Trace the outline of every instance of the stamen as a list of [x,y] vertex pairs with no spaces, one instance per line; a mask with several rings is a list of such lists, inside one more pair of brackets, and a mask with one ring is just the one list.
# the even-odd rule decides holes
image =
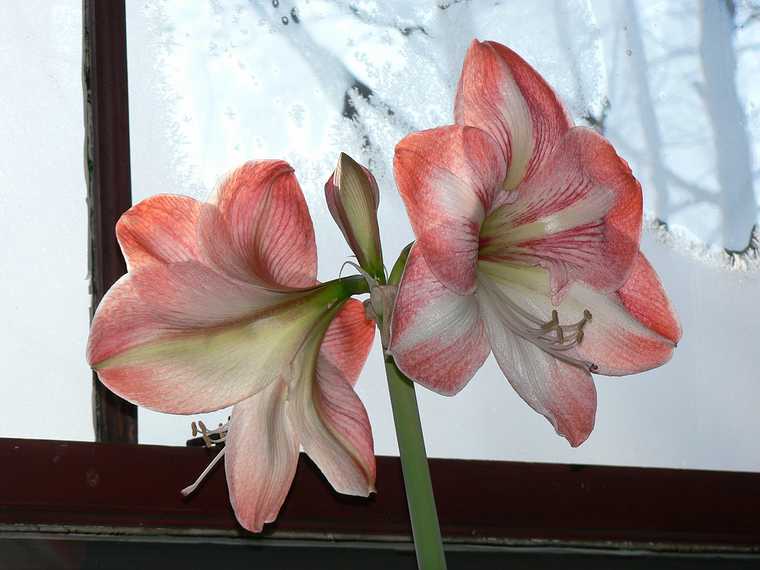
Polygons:
[[[199,420],[191,423],[191,430],[194,437],[200,434],[207,448],[219,446],[225,442],[229,428],[229,418],[226,424],[219,424],[218,428],[211,430],[207,428],[203,421]],[[224,455],[226,448],[222,448],[220,452],[215,456],[209,464],[199,476],[193,484],[181,490],[182,496],[187,496],[195,491],[201,483],[213,468]]]
[[194,492],[219,461],[224,455],[226,450],[226,446],[215,456],[209,464],[199,476],[194,483],[180,491],[183,496],[187,496]]
[[552,316],[550,321],[542,325],[542,329],[548,332],[549,331],[553,330],[559,326],[558,314],[557,310],[552,310]]
[[191,423],[191,430],[194,437],[200,434],[205,444],[209,448],[224,442],[228,429],[228,424],[219,424],[218,428],[209,431],[203,421],[199,420],[196,425],[196,421]]
[[[557,336],[557,339],[560,345],[564,344],[564,335],[562,327],[560,326],[558,322],[558,318],[556,319],[557,323],[555,327],[556,332]],[[553,310],[553,315],[557,314],[557,310]]]
[[500,300],[496,308],[501,314],[501,319],[510,329],[514,333],[554,356],[568,363],[593,371],[599,368],[591,362],[570,355],[569,351],[576,348],[584,339],[584,326],[592,320],[592,315],[588,308],[584,310],[582,318],[578,322],[564,325],[560,324],[558,310],[552,309],[550,321],[542,321],[521,307],[502,291],[494,287],[489,287],[490,291]]

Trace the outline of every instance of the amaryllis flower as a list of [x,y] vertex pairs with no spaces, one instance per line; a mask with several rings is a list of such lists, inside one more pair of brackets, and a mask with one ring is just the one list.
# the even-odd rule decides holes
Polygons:
[[116,232],[130,271],[104,297],[93,320],[87,355],[103,384],[133,403],[162,412],[185,414],[207,412],[235,404],[226,433],[224,450],[227,481],[236,516],[244,527],[256,531],[276,517],[291,485],[301,445],[338,492],[366,496],[374,490],[375,466],[371,430],[367,414],[353,387],[367,356],[374,334],[373,324],[365,319],[362,304],[348,297],[366,288],[363,279],[349,278],[321,284],[316,283],[316,250],[313,228],[304,198],[291,167],[281,160],[247,163],[224,180],[211,204],[181,196],[161,195],[145,200],[128,211],[120,220]]
[[402,371],[421,384],[443,394],[453,395],[463,388],[491,351],[511,385],[532,408],[545,416],[574,447],[582,443],[593,429],[597,398],[591,372],[617,376],[644,371],[667,362],[682,331],[655,272],[639,250],[643,199],[638,182],[607,140],[588,128],[575,127],[558,97],[538,73],[513,51],[498,43],[474,41],[467,53],[455,100],[455,125],[410,134],[396,146],[395,176],[417,239],[400,285],[392,324],[390,350]]

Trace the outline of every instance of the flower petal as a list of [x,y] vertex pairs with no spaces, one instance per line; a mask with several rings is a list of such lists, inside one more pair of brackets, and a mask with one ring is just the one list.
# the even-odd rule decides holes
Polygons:
[[593,315],[592,321],[585,329],[584,340],[578,348],[579,355],[595,364],[598,368],[597,373],[614,376],[632,374],[658,367],[669,361],[681,334],[680,325],[656,274],[644,257],[640,255],[629,280],[623,288],[615,294],[603,296],[588,288],[580,286],[573,287],[568,295],[578,304],[586,304]]
[[142,201],[132,207],[122,215],[116,227],[116,235],[130,271],[149,263],[168,263],[201,259],[198,245],[197,226],[201,203],[189,197],[174,195],[157,195]]
[[[658,332],[674,318],[669,305],[659,302],[661,290],[649,289],[655,302],[660,304],[645,310],[638,305],[640,314],[645,314],[649,321],[658,325],[653,329],[629,311],[618,294],[603,294],[581,283],[573,284],[559,305],[553,305],[550,290],[550,277],[546,270],[540,268],[481,262],[480,266],[481,286],[478,291],[492,300],[491,312],[498,316],[500,311],[495,299],[504,295],[540,321],[550,322],[552,310],[557,310],[560,325],[571,325],[584,320],[584,311],[591,312],[591,320],[583,325],[583,340],[572,350],[565,349],[561,354],[568,358],[583,361],[594,367],[594,372],[607,375],[623,375],[641,372],[662,365],[670,359],[675,345],[674,341]],[[637,296],[640,304],[646,289],[631,294],[632,289],[627,293],[629,300]],[[648,287],[654,287],[649,273],[650,281],[644,281]],[[668,311],[657,315],[658,308]],[[498,292],[493,292],[492,287],[498,287]],[[508,328],[511,323],[502,323]]]
[[640,251],[634,263],[632,271],[628,279],[621,289],[616,293],[619,300],[629,313],[648,328],[674,343],[680,340],[682,332],[676,314],[656,273],[644,255]]
[[247,163],[230,174],[217,189],[216,207],[207,206],[201,214],[201,233],[207,256],[226,273],[239,279],[246,280],[272,287],[309,287],[315,284],[317,258],[314,231],[305,200],[292,168],[286,162],[271,160]]
[[477,302],[474,295],[459,295],[448,289],[436,279],[421,252],[420,246],[416,245],[412,248],[399,288],[393,313],[389,351],[402,371],[413,380],[441,394],[452,395],[460,391],[482,365],[489,353],[489,347]]
[[531,180],[520,187],[515,202],[497,206],[483,225],[481,257],[541,264],[551,270],[553,294],[559,298],[573,281],[580,280],[603,292],[614,292],[625,283],[638,252],[642,215],[642,196],[640,187],[627,164],[616,153],[608,141],[590,129],[575,127],[568,132],[548,162]]
[[321,357],[329,361],[353,387],[356,383],[360,373],[367,359],[375,334],[375,323],[367,319],[362,303],[354,299],[349,299],[344,305],[329,326],[324,336],[321,347]]
[[508,190],[515,189],[522,180],[530,178],[546,160],[563,135],[572,125],[572,120],[554,91],[534,69],[512,50],[496,42],[480,42],[474,39],[466,55],[455,101],[455,116],[457,124],[475,126],[494,136],[510,166],[503,187]]
[[336,491],[348,495],[367,496],[374,491],[376,469],[372,434],[368,416],[362,403],[347,380],[328,358],[320,354],[304,364],[301,376],[296,381],[288,403],[289,417],[299,436],[304,450],[320,469]]
[[473,292],[475,283],[475,265],[478,253],[480,226],[492,202],[494,190],[506,174],[504,159],[492,138],[483,131],[467,127],[450,126],[410,134],[396,146],[394,165],[395,177],[420,248],[433,272],[442,283],[454,291],[464,294]]
[[255,396],[242,401],[233,408],[229,432],[225,441],[225,468],[231,503],[238,521],[245,528],[253,532],[260,532],[265,524],[275,520],[288,493],[297,467],[299,451],[299,440],[287,417],[285,397],[287,392],[285,382],[277,381]]
[[325,314],[330,304],[341,300],[340,285],[327,285],[311,290],[287,293],[268,290],[228,278],[197,262],[184,262],[166,265],[153,264],[124,276],[103,299],[93,320],[88,347],[88,360],[107,387],[128,400],[155,410],[173,413],[198,413],[222,408],[246,398],[265,388],[287,368],[307,336]]
[[591,376],[587,369],[560,360],[510,331],[498,317],[498,312],[491,305],[497,301],[485,291],[480,291],[479,297],[491,347],[498,363],[511,385],[526,403],[549,420],[558,434],[566,438],[573,447],[577,447],[587,439],[593,429],[596,410],[596,390]]

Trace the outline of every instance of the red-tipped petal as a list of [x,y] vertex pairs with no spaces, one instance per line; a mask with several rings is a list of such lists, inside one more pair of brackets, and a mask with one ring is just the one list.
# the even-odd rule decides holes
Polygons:
[[312,222],[301,190],[292,168],[286,162],[271,160],[247,163],[229,174],[217,189],[216,206],[207,206],[201,214],[202,236],[207,255],[219,267],[232,276],[274,287],[308,287],[315,284],[317,261],[316,246]]
[[158,195],[142,201],[123,214],[116,226],[116,235],[130,271],[148,263],[168,263],[201,259],[198,243],[198,220],[201,203],[189,197],[174,195]]
[[245,528],[253,532],[260,532],[265,524],[275,520],[291,486],[298,462],[299,440],[287,417],[285,397],[287,392],[285,383],[278,380],[261,393],[238,404],[233,408],[229,432],[225,441],[225,469],[231,503],[238,521]]
[[450,126],[414,133],[404,138],[396,147],[394,166],[395,177],[417,239],[417,246],[422,252],[435,276],[449,288],[461,294],[471,293],[475,286],[475,266],[478,254],[480,227],[493,199],[494,192],[506,173],[504,160],[494,140],[484,131],[467,127]]
[[526,403],[549,420],[558,434],[566,438],[573,447],[579,446],[587,439],[594,427],[596,408],[596,391],[591,375],[586,369],[561,361],[528,341],[512,333],[497,316],[498,312],[489,305],[495,301],[481,291],[479,295],[491,348],[498,363],[511,385]]
[[540,167],[550,154],[562,136],[572,125],[571,118],[554,91],[536,71],[518,55],[508,48],[495,42],[480,42],[474,39],[467,53],[459,83],[455,103],[455,116],[457,124],[474,126],[487,131],[496,139],[509,165],[509,170],[504,186],[510,190],[516,188],[523,179],[529,179]]
[[198,413],[222,408],[246,398],[266,387],[286,369],[294,354],[324,312],[324,307],[312,305],[307,293],[281,293],[264,290],[248,283],[233,281],[197,262],[167,264],[151,264],[124,277],[111,289],[101,303],[93,320],[87,351],[88,360],[108,387],[128,400],[152,409],[172,413]]
[[496,208],[483,227],[481,257],[541,264],[551,270],[553,291],[558,298],[573,281],[582,281],[602,292],[614,292],[625,283],[638,252],[642,215],[642,196],[640,187],[624,160],[619,157],[608,141],[590,129],[575,127],[568,132],[551,158],[531,180],[520,187],[516,201]]
[[682,332],[677,316],[655,271],[644,255],[639,252],[628,280],[616,294],[621,303],[632,316],[651,330],[674,343],[680,340]]
[[349,299],[341,309],[329,326],[324,336],[321,348],[321,355],[340,371],[343,376],[352,386],[356,384],[360,373],[367,359],[375,334],[375,323],[367,319],[362,303],[354,299]]
[[464,387],[488,356],[489,347],[475,295],[459,295],[448,289],[436,279],[416,244],[411,251],[396,299],[391,329],[390,351],[400,369],[413,380],[443,395],[453,395]]
[[578,348],[578,354],[596,365],[598,374],[618,376],[642,372],[662,365],[670,359],[681,334],[680,325],[656,274],[641,253],[637,259],[630,279],[619,292],[607,295],[600,295],[592,290],[579,285],[572,288],[568,294],[577,305],[586,305],[593,315],[592,321],[584,328],[584,339]]
[[367,413],[362,403],[348,381],[330,360],[319,354],[313,374],[296,382],[289,404],[289,417],[299,436],[304,450],[317,465],[336,491],[345,494],[360,496],[367,496],[375,490],[376,469],[372,433]]

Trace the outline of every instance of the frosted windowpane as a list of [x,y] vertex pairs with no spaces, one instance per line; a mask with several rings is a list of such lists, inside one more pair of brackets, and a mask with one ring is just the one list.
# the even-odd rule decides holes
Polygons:
[[21,2],[0,2],[0,68],[3,74],[0,95],[0,246],[0,312],[4,323],[0,332],[2,407],[0,414],[0,437],[25,437],[88,440],[93,438],[91,406],[91,373],[85,359],[89,306],[87,271],[87,214],[83,151],[83,100],[81,74],[82,1],[76,0],[56,1],[37,0]]
[[[517,50],[555,86],[578,123],[604,131],[630,163],[644,187],[648,223],[642,246],[659,272],[682,319],[685,334],[672,362],[659,370],[623,379],[597,377],[599,408],[595,432],[580,449],[572,449],[511,390],[491,358],[462,394],[451,400],[420,390],[428,447],[433,456],[750,470],[760,470],[755,444],[760,434],[760,417],[755,410],[760,395],[750,327],[760,321],[757,250],[731,254],[748,246],[758,214],[760,153],[759,19],[746,2],[587,1],[469,2],[283,1],[275,2],[128,2],[128,16],[134,194],[138,199],[160,192],[178,192],[204,198],[223,172],[251,158],[283,158],[294,164],[315,221],[322,279],[332,278],[350,254],[325,207],[322,187],[341,150],[370,165],[380,182],[383,243],[388,263],[412,237],[390,168],[395,143],[408,132],[451,123],[454,91],[467,46],[473,38],[498,40]],[[378,454],[397,452],[380,356],[377,345],[358,387],[371,415]],[[181,443],[187,435],[187,419],[141,412],[141,441]]]

